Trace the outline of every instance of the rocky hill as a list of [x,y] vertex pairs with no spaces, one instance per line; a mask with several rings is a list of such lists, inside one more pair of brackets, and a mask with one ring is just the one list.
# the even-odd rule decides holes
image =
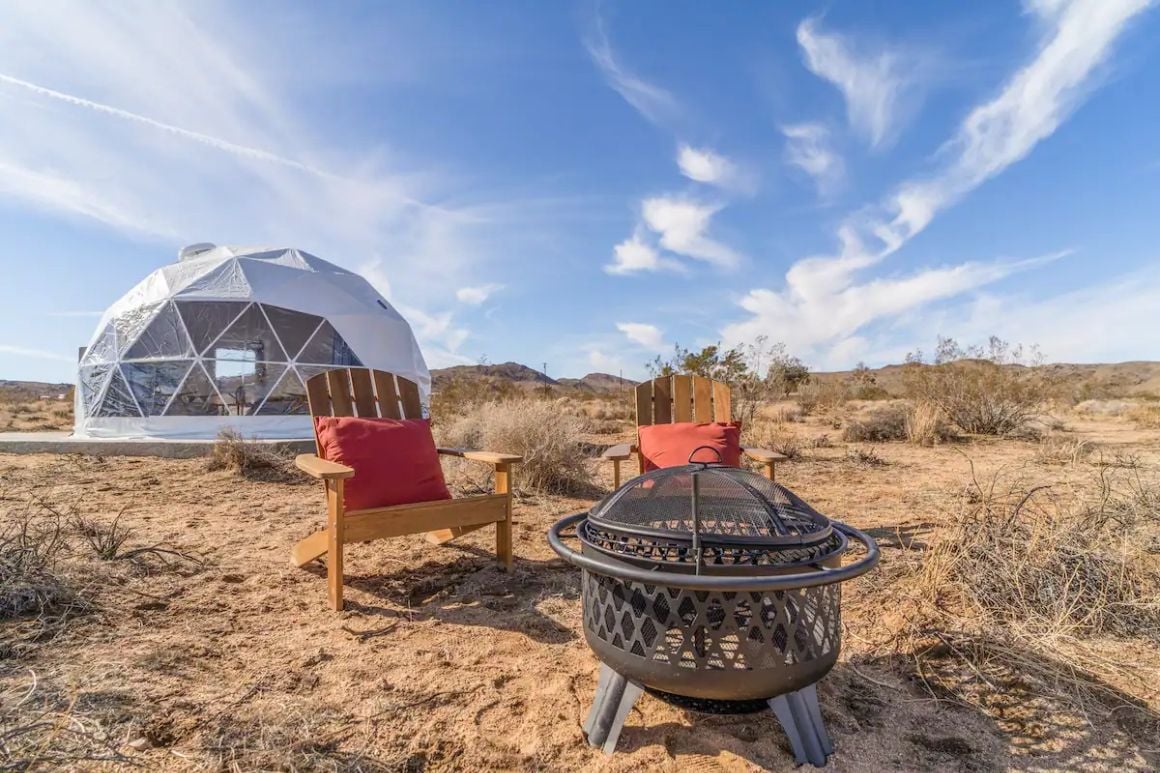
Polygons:
[[563,378],[556,380],[537,370],[516,362],[507,363],[449,367],[431,370],[433,385],[436,390],[456,382],[470,382],[475,381],[493,386],[513,386],[526,389],[553,387],[563,390],[573,390],[590,393],[610,393],[623,391],[635,386],[636,382],[606,373],[591,373],[579,378]]

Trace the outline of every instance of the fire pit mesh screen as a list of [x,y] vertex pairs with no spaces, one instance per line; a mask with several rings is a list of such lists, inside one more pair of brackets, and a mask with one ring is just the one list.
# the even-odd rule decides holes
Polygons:
[[666,586],[653,586],[586,572],[584,576],[584,620],[586,629],[612,647],[650,661],[690,670],[755,670],[775,668],[785,670],[833,655],[840,643],[840,585],[831,585],[773,593],[697,591]]
[[[839,532],[832,532],[826,539],[815,544],[771,549],[766,547],[740,544],[703,544],[700,549],[703,564],[708,567],[731,568],[781,568],[801,564],[807,564],[838,555],[844,550],[846,541]],[[592,521],[585,521],[580,528],[581,537],[586,543],[612,554],[654,562],[686,565],[695,563],[696,555],[688,540],[668,540],[658,537],[648,537],[624,533],[611,529],[601,528]]]
[[699,531],[701,535],[739,537],[743,540],[786,542],[807,541],[828,536],[829,521],[791,492],[772,481],[736,468],[691,465],[687,467],[657,470],[637,478],[600,504],[589,515],[593,522],[612,527],[677,533],[686,537],[694,528],[690,503],[694,490],[693,477],[697,478],[697,492]]

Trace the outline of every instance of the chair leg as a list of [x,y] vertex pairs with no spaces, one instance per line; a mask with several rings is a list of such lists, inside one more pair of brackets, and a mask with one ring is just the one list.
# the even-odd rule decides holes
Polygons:
[[613,474],[614,482],[613,489],[618,490],[621,485],[621,474],[620,465],[621,463],[619,459],[614,459],[613,461],[614,469],[613,467],[614,476]]
[[497,533],[497,559],[503,568],[510,571],[513,561],[513,547],[512,514],[513,508],[511,488],[511,466],[507,464],[497,464],[495,471],[495,491],[499,494],[507,494],[505,519],[496,523]]
[[327,538],[327,578],[329,602],[332,609],[339,612],[344,608],[343,595],[343,540],[344,534],[343,481],[339,479],[328,483],[327,489],[328,511]]

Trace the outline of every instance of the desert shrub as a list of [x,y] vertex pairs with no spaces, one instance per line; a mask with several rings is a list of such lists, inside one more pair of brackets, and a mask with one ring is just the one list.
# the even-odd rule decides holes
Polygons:
[[907,411],[905,422],[905,435],[907,440],[915,445],[930,446],[955,439],[955,432],[947,420],[941,408],[933,403],[923,401],[915,404]]
[[515,481],[518,489],[564,493],[572,492],[589,483],[590,477],[582,444],[586,426],[585,420],[578,416],[562,412],[550,402],[526,398],[482,404],[471,413],[437,428],[439,444],[448,447],[479,449],[522,455],[523,461],[515,470]]
[[848,391],[845,384],[836,381],[828,380],[822,381],[814,379],[799,388],[797,394],[797,401],[802,413],[806,415],[829,412],[839,408],[846,403],[849,398]]
[[843,430],[843,440],[847,442],[877,442],[907,439],[907,410],[905,406],[896,404],[874,408],[863,416],[847,423]]
[[952,423],[966,433],[988,435],[1016,435],[1028,431],[1030,424],[1046,401],[1048,387],[1033,369],[1016,366],[1006,366],[983,360],[964,360],[935,365],[911,364],[904,377],[908,394],[918,402],[926,402],[938,406]]
[[244,478],[271,481],[302,481],[306,477],[295,473],[291,460],[288,455],[244,437],[234,429],[226,428],[221,430],[205,461],[206,471],[228,470]]

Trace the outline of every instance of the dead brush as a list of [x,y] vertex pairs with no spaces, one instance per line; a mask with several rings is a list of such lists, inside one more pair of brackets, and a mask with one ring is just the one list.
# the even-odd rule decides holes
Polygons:
[[206,471],[227,470],[247,479],[271,482],[303,482],[304,477],[295,472],[292,461],[287,455],[265,447],[251,439],[247,439],[235,430],[228,428],[221,430],[206,459],[205,466]]
[[53,615],[88,608],[89,604],[57,570],[57,559],[67,546],[60,519],[35,515],[29,507],[21,512],[11,516],[0,530],[0,620],[8,620],[33,615],[38,616]]
[[1058,435],[1047,435],[1040,441],[1035,454],[1035,461],[1040,464],[1051,465],[1060,465],[1077,464],[1088,459],[1092,455],[1094,448],[1090,442],[1074,438],[1063,437]]
[[888,465],[890,463],[871,448],[852,448],[847,450],[846,459],[854,464],[864,467],[879,467]]
[[972,477],[971,495],[962,497],[954,526],[938,534],[925,554],[891,583],[896,608],[906,610],[908,619],[895,641],[914,652],[920,677],[926,661],[949,655],[963,663],[985,689],[995,689],[995,674],[1017,675],[1011,681],[1056,697],[1085,712],[1096,707],[1140,709],[1108,684],[1147,681],[1138,664],[1108,654],[1119,649],[1100,645],[1101,639],[1137,637],[1160,643],[1160,559],[1153,550],[1160,530],[1160,487],[1136,474],[1124,475],[1110,467],[1047,485],[1034,485],[1001,471],[984,483]]
[[124,508],[108,523],[79,514],[73,509],[69,521],[74,531],[82,537],[97,559],[104,561],[128,561],[138,573],[148,574],[159,568],[169,569],[180,565],[193,570],[200,569],[205,563],[202,558],[163,544],[126,548],[126,544],[133,535],[132,530],[121,525],[121,519],[124,513]]

